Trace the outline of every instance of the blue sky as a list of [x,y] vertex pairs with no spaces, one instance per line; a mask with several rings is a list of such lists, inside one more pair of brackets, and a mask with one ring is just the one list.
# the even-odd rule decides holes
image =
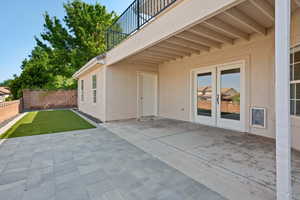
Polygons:
[[[13,74],[20,74],[20,66],[23,60],[28,56],[35,45],[34,36],[42,32],[43,28],[43,14],[46,10],[51,16],[57,16],[61,18],[64,16],[63,3],[68,1],[66,0],[8,0],[1,2],[0,13],[0,82],[12,77]],[[89,3],[99,2],[107,7],[109,11],[115,10],[119,15],[128,7],[133,0],[82,0]]]

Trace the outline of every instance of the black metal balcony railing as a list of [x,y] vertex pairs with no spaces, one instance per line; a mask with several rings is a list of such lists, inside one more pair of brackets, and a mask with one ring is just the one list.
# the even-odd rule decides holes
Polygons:
[[107,50],[111,49],[120,43],[130,35],[142,27],[165,9],[178,0],[135,0],[121,15],[108,29],[106,32],[106,40]]

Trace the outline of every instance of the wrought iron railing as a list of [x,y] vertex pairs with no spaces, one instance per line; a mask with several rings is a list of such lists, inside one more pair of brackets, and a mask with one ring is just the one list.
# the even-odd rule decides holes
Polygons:
[[138,30],[164,10],[178,0],[135,0],[121,15],[108,29],[106,33],[106,42],[107,50],[111,49],[120,43],[129,36]]

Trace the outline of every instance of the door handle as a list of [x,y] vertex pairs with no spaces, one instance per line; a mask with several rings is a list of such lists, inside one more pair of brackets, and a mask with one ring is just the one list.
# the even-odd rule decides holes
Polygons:
[[220,98],[219,100],[220,96],[219,93],[216,98],[217,102],[217,104],[220,104]]

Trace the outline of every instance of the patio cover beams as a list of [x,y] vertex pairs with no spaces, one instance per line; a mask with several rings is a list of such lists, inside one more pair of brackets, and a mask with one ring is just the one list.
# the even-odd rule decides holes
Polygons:
[[[152,62],[157,59],[155,63],[161,63],[183,58],[195,54],[199,54],[202,52],[208,52],[213,48],[220,49],[225,44],[233,45],[236,39],[249,40],[252,34],[260,34],[267,35],[269,27],[265,26],[255,19],[255,13],[263,14],[274,26],[275,18],[275,11],[274,4],[267,0],[245,0],[238,4],[204,20],[199,23],[192,26],[156,43],[149,47],[126,58],[129,60],[147,60],[151,59]],[[256,10],[247,11],[243,11],[238,7],[243,4],[251,5]],[[226,15],[230,20],[226,20],[221,17],[221,15]]]
[[175,51],[184,53],[188,53],[186,54],[189,55],[193,53],[199,54],[198,53],[200,52],[197,50],[195,50],[191,48],[186,47],[181,45],[177,45],[169,42],[162,42],[155,46],[162,47],[169,50],[170,51]]
[[152,47],[154,48],[150,48],[148,51],[161,54],[161,55],[165,55],[170,56],[181,58],[184,56],[182,53],[173,52],[159,48],[160,47]]
[[234,37],[235,38],[241,38],[247,40],[249,40],[250,39],[250,35],[245,32],[242,31],[236,28],[231,25],[226,23],[221,20],[216,18],[212,18],[204,22],[206,24],[210,26],[214,29],[224,32]]
[[[253,19],[242,12],[235,8],[233,8],[229,10],[224,13],[232,18],[232,19],[237,21],[238,22],[247,26],[254,31],[261,34],[266,35],[267,31],[267,28],[261,25]],[[260,1],[265,1],[263,0],[262,0]]]
[[274,8],[268,1],[256,0],[250,0],[250,2],[266,16],[270,19],[270,20],[275,21],[275,12]]
[[172,54],[175,54],[179,56],[187,56],[191,54],[187,51],[181,51],[177,49],[170,50],[169,48],[166,48],[162,46],[157,45],[152,48],[159,52],[172,52]]
[[144,54],[156,57],[170,59],[170,60],[175,59],[176,59],[177,56],[163,54],[155,52],[149,50],[145,50],[147,51],[144,51]]
[[173,37],[168,39],[167,42],[173,44],[181,46],[185,48],[186,49],[193,49],[195,50],[194,53],[198,53],[199,55],[200,51],[209,51],[209,47],[207,46],[206,46],[192,42],[183,38],[182,38],[175,36]]
[[224,43],[233,44],[234,40],[233,39],[223,35],[217,32],[205,27],[201,25],[197,25],[192,28],[188,30],[188,31],[201,36],[208,38],[217,42]]
[[194,43],[197,45],[199,44],[208,48],[213,47],[217,48],[221,48],[221,43],[217,42],[205,37],[203,37],[193,33],[185,31],[185,32],[180,33],[176,35],[176,37],[184,39]]

